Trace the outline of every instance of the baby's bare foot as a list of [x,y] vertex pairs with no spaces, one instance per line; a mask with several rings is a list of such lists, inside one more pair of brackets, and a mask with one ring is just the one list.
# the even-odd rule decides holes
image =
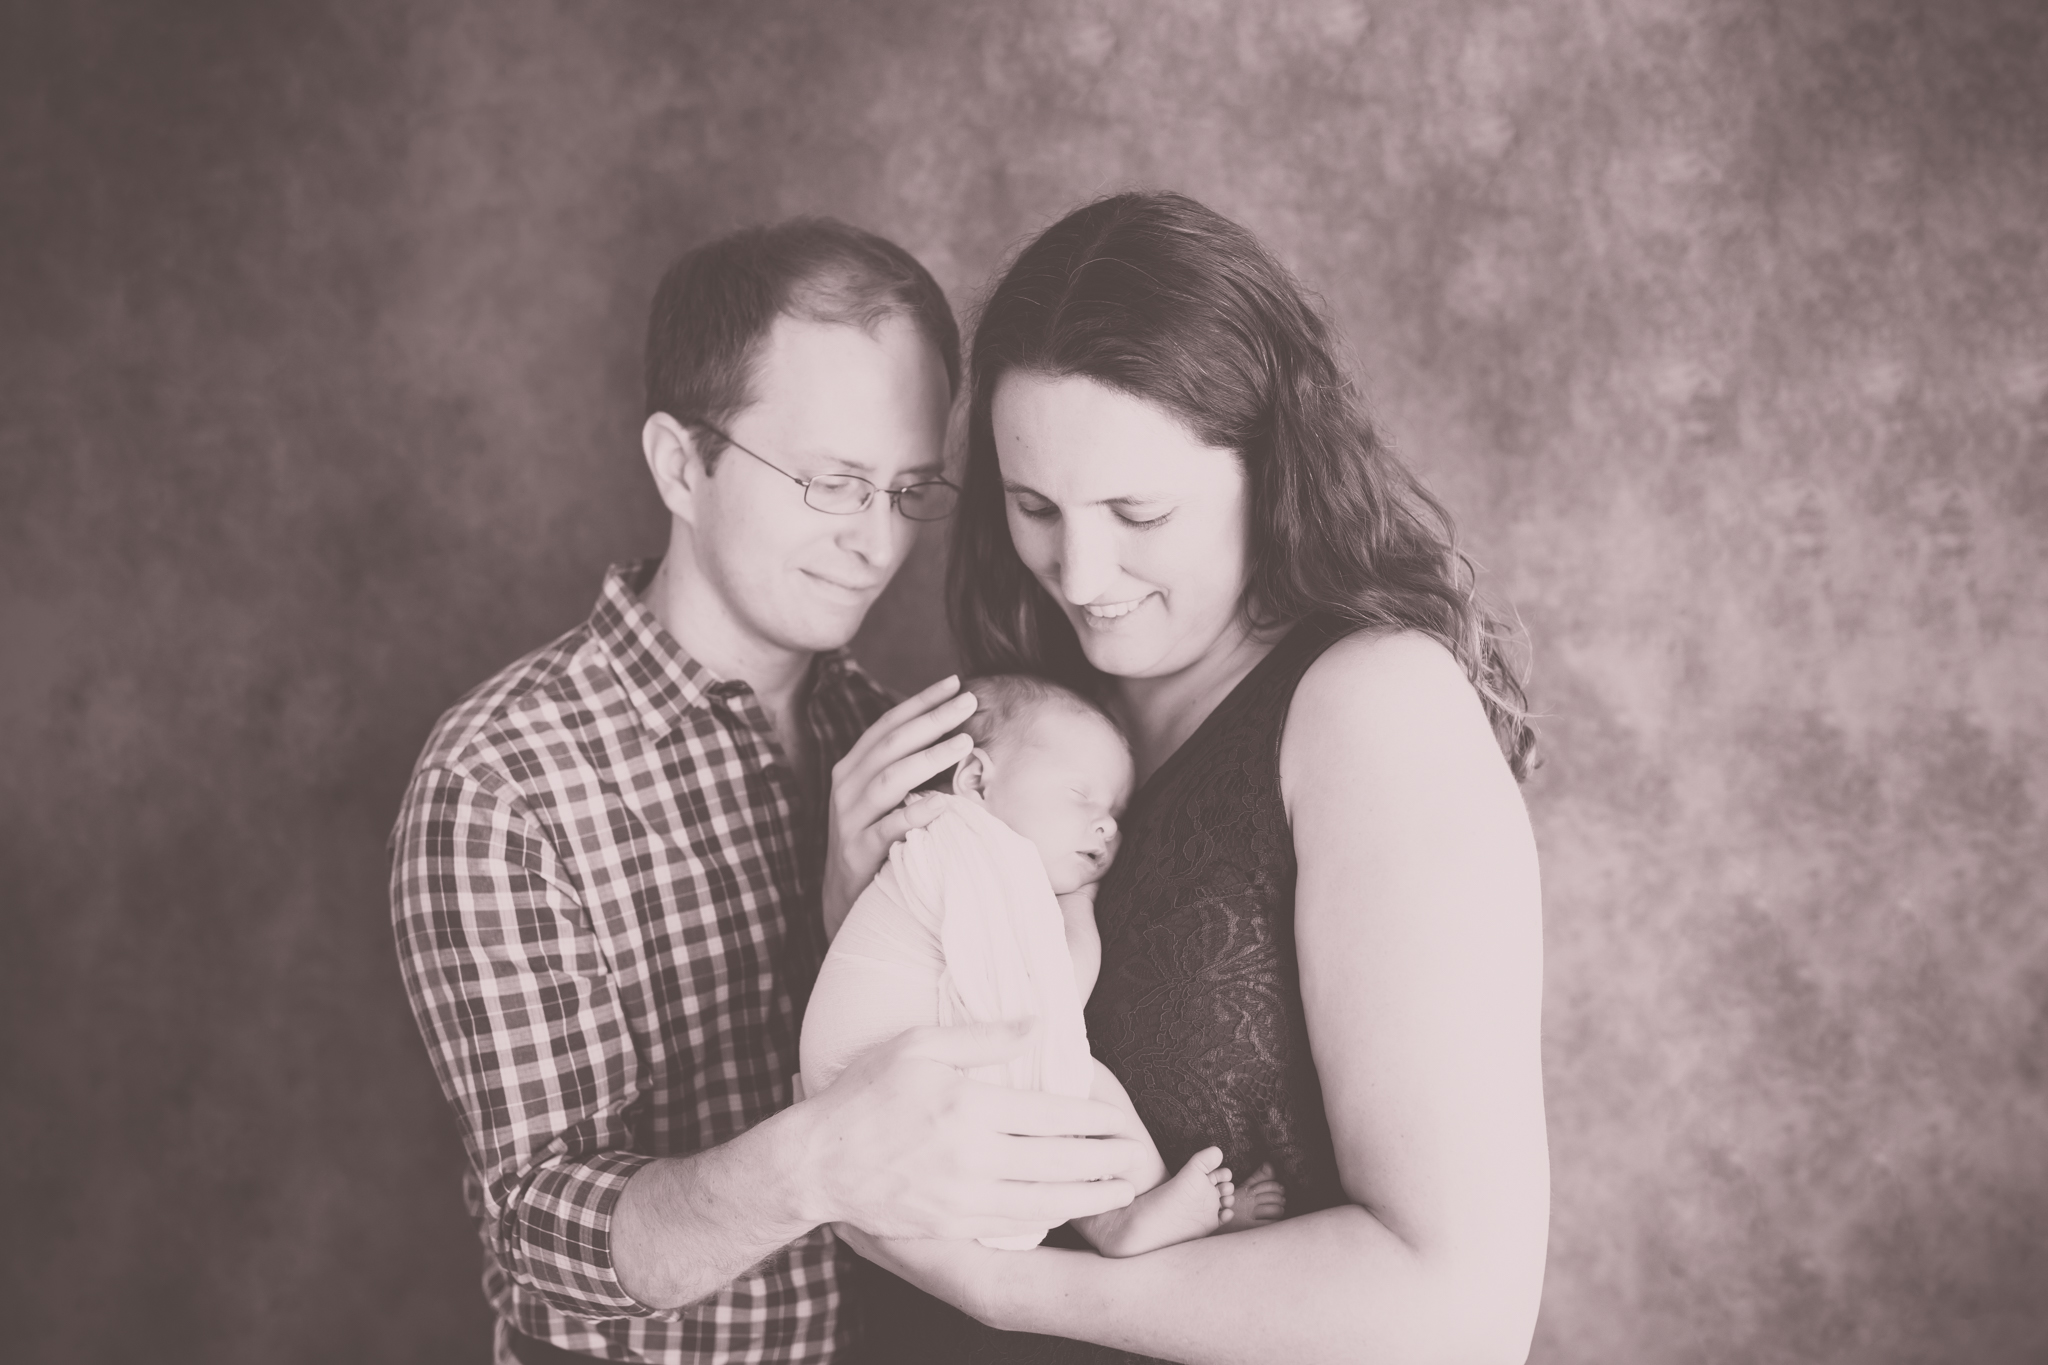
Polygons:
[[1243,1231],[1275,1222],[1285,1218],[1286,1202],[1285,1189],[1275,1176],[1270,1163],[1261,1165],[1244,1186],[1237,1190],[1220,1231],[1229,1232]]
[[1235,1197],[1229,1169],[1221,1166],[1221,1149],[1211,1146],[1195,1154],[1181,1170],[1122,1209],[1077,1221],[1076,1225],[1103,1256],[1127,1257],[1205,1236],[1226,1225]]

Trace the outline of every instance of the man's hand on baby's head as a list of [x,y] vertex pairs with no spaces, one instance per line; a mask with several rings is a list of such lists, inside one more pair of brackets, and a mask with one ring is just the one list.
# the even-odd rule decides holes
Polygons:
[[878,872],[891,844],[935,818],[942,806],[906,801],[921,782],[957,763],[972,749],[972,737],[952,734],[976,709],[974,694],[959,691],[959,678],[948,676],[883,714],[833,767],[828,816],[827,854],[821,896],[827,937],[834,935],[859,893]]

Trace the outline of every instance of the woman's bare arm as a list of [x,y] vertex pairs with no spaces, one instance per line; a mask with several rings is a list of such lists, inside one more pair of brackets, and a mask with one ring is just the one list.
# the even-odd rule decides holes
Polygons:
[[1119,1262],[1058,1251],[967,1255],[943,1244],[864,1244],[886,1264],[1000,1327],[1070,1336],[1180,1361],[1518,1362],[1526,1357],[1540,1292],[1548,1218],[1548,1171],[1539,1057],[1541,950],[1537,865],[1526,813],[1476,697],[1446,650],[1416,635],[1344,640],[1312,667],[1297,691],[1283,740],[1281,773],[1300,865],[1296,917],[1304,1003],[1343,1184],[1353,1203],[1229,1237],[1211,1238]]

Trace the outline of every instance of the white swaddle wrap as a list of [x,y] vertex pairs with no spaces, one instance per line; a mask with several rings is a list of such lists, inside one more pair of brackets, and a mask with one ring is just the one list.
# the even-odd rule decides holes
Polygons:
[[[1036,847],[971,799],[940,795],[948,809],[892,847],[882,871],[856,901],[826,955],[803,1022],[799,1056],[806,1094],[819,1094],[861,1053],[915,1025],[1037,1019],[1032,1045],[1014,1061],[969,1070],[975,1080],[1080,1097],[1088,1097],[1095,1075],[1063,919]],[[1037,1245],[1044,1231],[1034,1235],[983,1240],[986,1245],[1016,1250]]]

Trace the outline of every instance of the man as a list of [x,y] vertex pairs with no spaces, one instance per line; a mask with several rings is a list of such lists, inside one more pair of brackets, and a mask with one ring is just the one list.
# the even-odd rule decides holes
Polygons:
[[942,478],[943,431],[958,381],[957,331],[943,295],[924,268],[892,243],[826,219],[741,231],[682,257],[661,282],[649,320],[644,454],[672,523],[663,561],[612,568],[589,620],[473,691],[440,721],[417,767],[394,833],[393,916],[409,996],[472,1161],[465,1191],[482,1238],[500,1360],[829,1361],[853,1336],[834,1221],[880,1236],[969,1237],[1021,1231],[1127,1203],[1116,1143],[1107,1106],[979,1085],[959,1073],[1018,1051],[1019,1029],[918,1029],[863,1059],[825,1093],[791,1104],[798,1024],[826,935],[917,815],[904,795],[966,752],[949,734],[974,706],[950,678],[893,709],[842,649],[911,547],[917,521],[947,514],[956,494]]

